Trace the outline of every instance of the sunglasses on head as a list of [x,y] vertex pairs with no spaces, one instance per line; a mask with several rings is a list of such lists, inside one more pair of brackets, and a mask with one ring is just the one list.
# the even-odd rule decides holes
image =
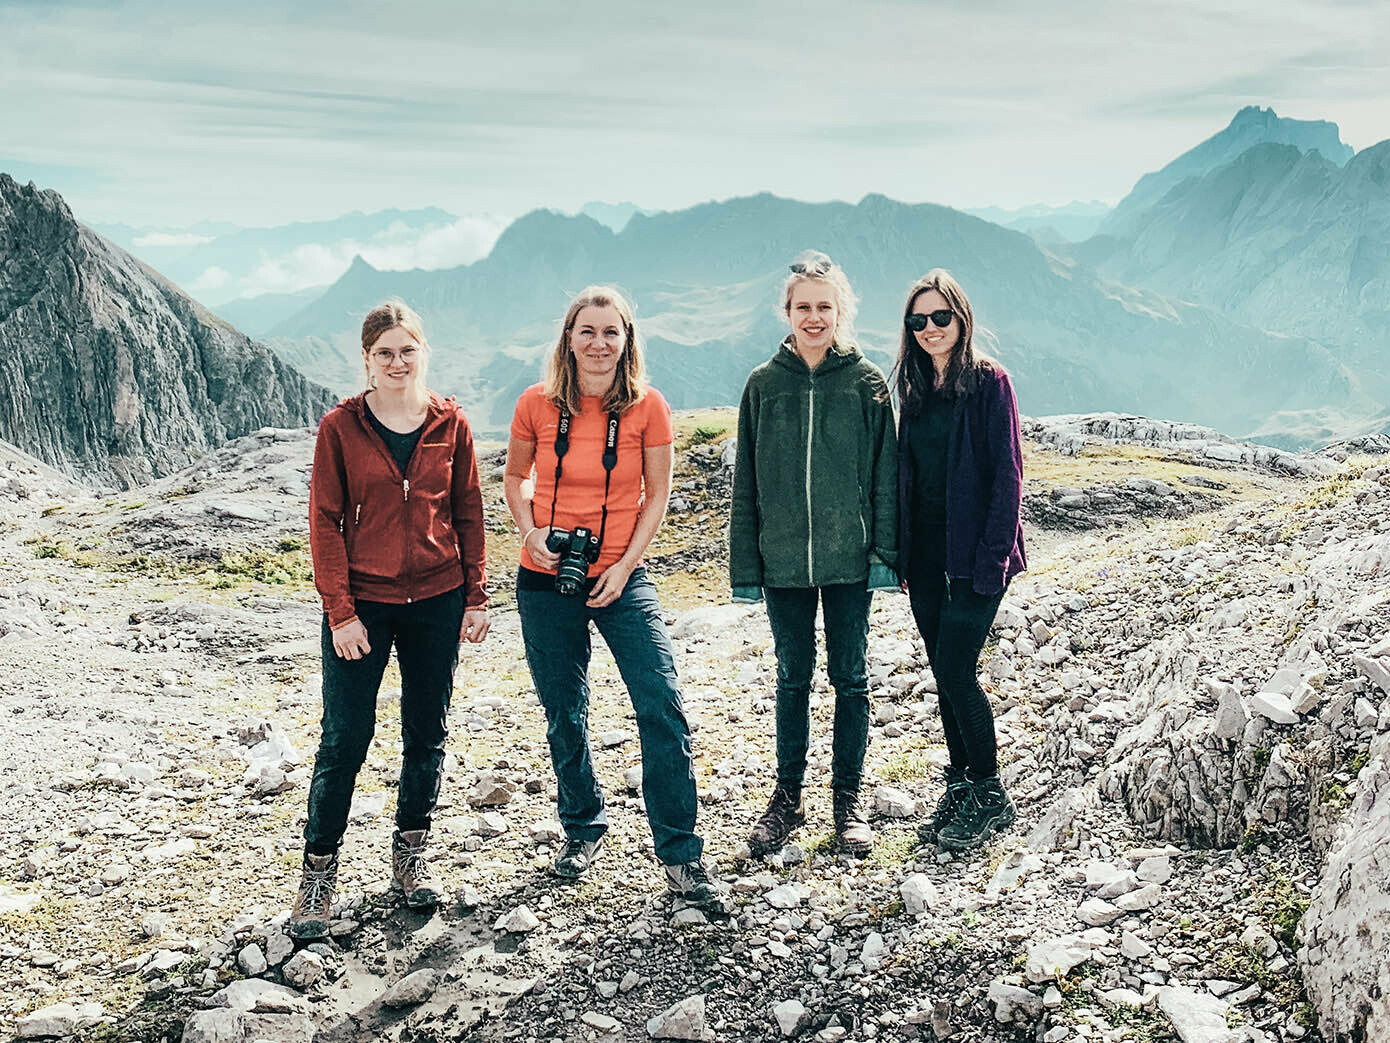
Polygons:
[[807,274],[818,277],[822,277],[828,274],[832,266],[829,261],[818,261],[809,265],[800,262],[789,265],[789,270],[796,274]]
[[908,329],[914,332],[920,332],[926,328],[929,320],[939,328],[945,328],[949,326],[954,317],[954,312],[949,309],[940,309],[927,313],[913,313],[905,316],[905,324]]

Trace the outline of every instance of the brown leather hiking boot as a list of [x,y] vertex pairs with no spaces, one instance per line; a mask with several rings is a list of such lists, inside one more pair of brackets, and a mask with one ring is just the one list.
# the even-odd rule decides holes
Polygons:
[[761,857],[782,848],[793,830],[804,823],[805,818],[801,787],[779,783],[775,789],[768,806],[751,831],[748,840],[749,849],[753,857]]
[[401,892],[408,906],[415,909],[430,908],[438,905],[443,893],[443,886],[432,874],[425,858],[428,838],[428,830],[413,830],[404,832],[398,831],[393,835],[392,848],[392,889]]
[[873,832],[859,802],[858,790],[836,789],[833,794],[833,817],[837,842],[842,851],[855,857],[864,857],[870,852],[873,842]]
[[293,939],[322,939],[328,935],[338,867],[337,853],[317,856],[305,853],[301,883],[288,923],[288,933]]

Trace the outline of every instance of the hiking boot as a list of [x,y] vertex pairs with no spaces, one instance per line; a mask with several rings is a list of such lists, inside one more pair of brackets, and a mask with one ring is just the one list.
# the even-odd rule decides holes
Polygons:
[[963,768],[946,767],[945,772],[945,787],[937,806],[928,820],[919,827],[918,836],[921,842],[927,844],[936,844],[941,829],[951,820],[958,805],[964,798],[969,788]]
[[939,830],[938,846],[945,850],[961,851],[979,848],[992,837],[1008,828],[1015,820],[1015,809],[996,774],[982,780],[967,776],[968,791],[957,807],[950,821]]
[[849,855],[862,858],[870,852],[873,842],[873,833],[866,816],[860,805],[858,790],[836,789],[833,793],[833,818],[836,837],[840,850]]
[[690,862],[665,866],[668,891],[684,901],[686,905],[719,915],[727,915],[726,891],[722,883],[711,879],[702,861],[698,859]]
[[591,840],[579,839],[568,839],[556,858],[552,866],[553,874],[563,879],[570,880],[577,879],[585,874],[602,849],[603,835]]
[[395,831],[392,842],[392,889],[402,894],[408,907],[414,909],[432,908],[438,904],[443,894],[443,886],[432,874],[425,858],[428,836],[428,830]]
[[800,784],[794,786],[779,782],[764,813],[755,824],[748,838],[748,844],[752,857],[760,857],[779,850],[784,846],[792,831],[806,822]]
[[306,940],[319,939],[328,936],[338,868],[338,854],[314,855],[306,853],[304,857],[301,882],[288,922],[288,932],[291,938]]

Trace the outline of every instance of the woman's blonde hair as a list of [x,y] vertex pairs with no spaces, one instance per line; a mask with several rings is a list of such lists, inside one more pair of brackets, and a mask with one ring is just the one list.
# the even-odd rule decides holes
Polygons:
[[361,340],[364,357],[364,373],[366,385],[369,390],[375,388],[367,358],[375,344],[383,334],[394,328],[402,328],[420,347],[420,359],[415,370],[417,404],[422,406],[428,399],[429,394],[426,382],[429,347],[424,334],[422,322],[418,314],[400,299],[390,298],[370,310],[364,318],[361,331]]
[[604,412],[624,413],[645,396],[647,388],[642,344],[635,327],[632,307],[620,291],[610,286],[589,286],[574,297],[566,312],[556,345],[547,361],[544,379],[544,395],[559,408],[567,408],[572,415],[578,415],[583,408],[575,359],[569,341],[579,312],[586,307],[612,307],[619,313],[624,331],[624,342],[613,384],[603,396],[601,407]]
[[859,300],[842,268],[831,260],[827,254],[813,249],[801,252],[790,266],[791,270],[784,283],[777,315],[790,324],[790,307],[793,290],[802,282],[818,282],[829,286],[835,294],[837,306],[837,321],[832,349],[840,354],[848,354],[856,345],[854,326]]

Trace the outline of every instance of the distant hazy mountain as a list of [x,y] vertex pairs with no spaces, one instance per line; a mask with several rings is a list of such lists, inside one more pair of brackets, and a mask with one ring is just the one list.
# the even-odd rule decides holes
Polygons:
[[1355,151],[1341,141],[1337,124],[1325,121],[1307,121],[1280,117],[1271,109],[1248,106],[1238,111],[1227,127],[1183,154],[1158,171],[1144,175],[1104,221],[1098,231],[1103,234],[1124,235],[1132,231],[1132,221],[1147,208],[1160,200],[1171,188],[1190,177],[1199,177],[1234,160],[1253,146],[1264,144],[1290,145],[1303,152],[1317,152],[1335,165],[1345,165]]
[[1052,241],[1079,242],[1095,234],[1104,218],[1112,210],[1109,205],[1099,201],[1075,201],[1061,206],[1037,204],[1015,209],[992,207],[966,209],[965,212],[1003,226],[1031,234],[1045,242]]
[[904,291],[923,271],[938,264],[951,268],[970,291],[981,321],[998,334],[999,354],[1016,376],[1024,410],[1036,414],[1112,409],[1200,422],[1237,435],[1263,424],[1272,414],[1336,403],[1365,408],[1356,380],[1316,342],[1252,330],[1205,308],[1110,284],[1044,250],[1030,237],[941,206],[903,204],[871,195],[858,204],[809,204],[762,195],[633,218],[620,235],[591,219],[537,211],[511,224],[485,260],[446,271],[380,272],[360,260],[317,301],[273,330],[281,352],[311,336],[332,345],[337,358],[351,359],[362,314],[389,293],[401,295],[423,313],[432,345],[431,380],[445,392],[455,392],[496,429],[504,425],[520,388],[534,380],[569,295],[592,281],[613,281],[633,293],[648,342],[653,379],[677,407],[735,403],[750,367],[769,356],[785,329],[773,312],[788,260],[805,247],[823,248],[843,264],[863,299],[858,331],[868,352],[887,367],[899,341]]
[[579,214],[593,219],[606,226],[616,233],[623,230],[633,215],[638,213],[649,215],[657,211],[640,208],[629,202],[614,204],[594,201],[587,203],[580,209]]
[[324,292],[326,285],[319,285],[291,293],[267,294],[238,298],[217,306],[216,311],[220,316],[251,337],[264,337],[273,327],[298,312]]
[[122,225],[105,225],[96,229],[177,283],[185,291],[216,308],[241,298],[301,292],[309,287],[327,285],[344,273],[355,254],[365,254],[381,267],[396,269],[449,267],[485,256],[506,222],[489,214],[461,218],[436,207],[414,210],[385,210],[372,213],[353,212],[330,220],[294,223],[275,227],[222,230],[220,226],[202,225],[187,229],[138,229]]
[[1243,323],[1286,334],[1315,338],[1353,365],[1365,385],[1384,402],[1390,401],[1390,144],[1390,140],[1363,150],[1343,166],[1288,145],[1265,144],[1249,149],[1232,162],[1175,186],[1158,202],[1133,218],[1128,237],[1102,237],[1077,247],[1076,254],[1109,277],[1216,308]]
[[71,474],[126,484],[140,483],[183,466],[208,449],[266,425],[294,426],[314,423],[333,402],[328,393],[189,299],[159,274],[77,222],[58,193],[22,186],[0,173],[0,438]]

